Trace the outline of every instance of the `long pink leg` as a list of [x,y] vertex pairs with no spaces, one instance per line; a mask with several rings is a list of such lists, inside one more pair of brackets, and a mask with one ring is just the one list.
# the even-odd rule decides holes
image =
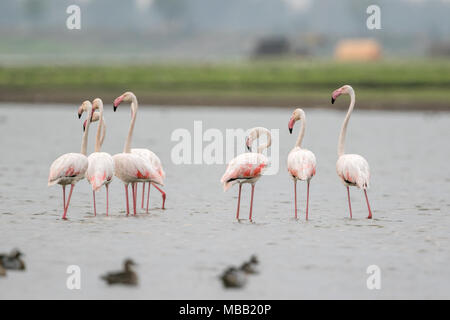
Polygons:
[[254,191],[255,185],[253,184],[252,183],[251,199],[250,211],[249,216],[249,221],[252,222],[252,209],[253,205]]
[[149,202],[150,188],[151,185],[149,181],[148,185],[147,198],[146,213],[148,213],[149,206]]
[[93,191],[93,198],[94,212],[94,216],[96,216],[96,206],[95,195],[95,191]]
[[295,200],[295,219],[297,219],[297,188],[296,190],[297,181],[298,180],[294,179],[294,190],[295,198],[294,196]]
[[364,189],[365,196],[369,212],[369,214],[368,219],[372,219],[372,214],[371,209],[370,207],[368,198],[366,189]]
[[136,216],[136,191],[137,187],[136,189],[137,184],[135,183],[133,183],[132,186],[133,206],[134,216]]
[[107,184],[105,185],[106,189],[106,216],[108,216],[109,210],[109,185]]
[[153,182],[152,184],[157,190],[161,192],[162,196],[163,203],[162,204],[162,209],[165,209],[165,203],[166,197],[166,193],[155,184]]
[[240,206],[241,192],[242,184],[239,184],[239,189],[238,200],[237,209],[236,218],[239,222],[239,216]]
[[310,182],[308,179],[307,184],[307,199],[306,214],[306,220],[308,220],[308,216],[309,204],[309,192]]
[[71,184],[71,188],[69,194],[66,206],[64,210],[64,213],[62,219],[64,220],[68,219],[66,217],[68,209],[69,206],[72,193],[73,192],[74,184]]
[[350,213],[350,217],[352,220],[352,210],[351,206],[350,195],[349,186],[347,186],[348,200]]
[[128,184],[125,184],[126,201],[126,203],[127,217],[129,214],[129,205],[128,190]]
[[63,209],[65,212],[65,205],[66,207],[65,200],[65,187],[67,186],[63,185],[62,184],[63,196]]
[[144,205],[145,191],[145,183],[146,185],[145,181],[143,184],[142,193],[142,199],[141,208],[144,209]]

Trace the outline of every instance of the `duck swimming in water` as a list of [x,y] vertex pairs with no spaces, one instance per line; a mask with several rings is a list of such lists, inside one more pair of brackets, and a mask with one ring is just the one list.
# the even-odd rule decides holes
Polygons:
[[117,284],[132,285],[134,285],[133,286],[138,284],[138,278],[136,273],[132,270],[132,266],[136,265],[133,260],[127,258],[124,262],[124,269],[123,271],[107,273],[106,275],[101,276],[101,279],[105,280],[109,285]]
[[259,262],[257,257],[254,255],[252,255],[249,260],[250,261],[245,262],[241,265],[240,270],[241,270],[247,274],[257,274],[258,272],[256,268],[256,266]]
[[9,255],[7,254],[0,254],[0,264],[4,269],[15,270],[25,270],[25,264],[21,257],[23,255],[19,250],[15,249],[13,249]]
[[222,275],[220,278],[222,281],[224,287],[227,288],[241,288],[246,284],[247,280],[244,272],[234,267],[229,267]]

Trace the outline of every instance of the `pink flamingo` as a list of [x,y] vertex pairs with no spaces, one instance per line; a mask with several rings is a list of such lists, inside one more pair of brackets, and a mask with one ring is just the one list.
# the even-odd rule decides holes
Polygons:
[[[96,217],[96,205],[95,194],[104,184],[106,189],[106,214],[108,217],[109,209],[109,184],[111,183],[114,173],[114,161],[110,154],[104,152],[100,152],[100,150],[104,140],[106,132],[106,126],[103,115],[103,103],[100,98],[96,98],[93,102],[93,110],[99,109],[99,112],[94,112],[91,121],[94,122],[100,120],[97,130],[95,148],[95,152],[89,155],[88,160],[88,168],[86,172],[86,177],[89,183],[91,184],[93,192],[93,198],[94,214]],[[82,109],[80,113],[79,109],[79,117],[81,117],[81,112],[86,111]]]
[[[92,114],[92,104],[88,101],[84,101],[81,107],[86,110],[88,115],[86,127],[82,138],[81,153],[67,153],[57,158],[51,165],[48,181],[48,187],[59,183],[62,187],[63,193],[63,204],[64,210],[62,219],[66,220],[67,211],[69,206],[74,186],[77,182],[84,178],[88,165],[88,159],[86,155],[89,127]],[[66,205],[65,188],[70,183],[71,187]]]
[[349,186],[356,186],[364,190],[365,197],[369,212],[368,219],[372,219],[372,214],[367,194],[367,188],[369,187],[370,171],[368,162],[361,156],[356,154],[344,154],[345,137],[349,120],[355,104],[355,93],[352,87],[348,85],[345,85],[334,91],[332,94],[331,102],[334,103],[337,98],[342,94],[346,94],[350,95],[351,100],[348,111],[342,126],[338,143],[338,158],[336,166],[338,176],[347,188],[348,201],[350,213],[350,218],[352,218],[352,211],[351,206]]
[[[155,153],[148,149],[142,148],[133,148],[130,153],[136,154],[144,158],[149,160],[151,165],[160,176],[163,180],[165,177],[165,173],[163,169],[162,164],[159,158]],[[162,196],[162,209],[166,209],[165,208],[166,193],[154,183],[148,182],[147,201],[146,207],[146,211],[148,214],[149,202],[150,188],[152,184],[161,194]],[[145,183],[143,183],[142,194],[142,200],[141,207],[144,208],[145,187]]]
[[149,182],[161,185],[163,185],[163,181],[161,177],[151,165],[149,161],[138,155],[131,153],[131,143],[138,107],[136,96],[131,92],[126,92],[114,100],[113,105],[115,111],[122,101],[131,102],[131,109],[132,117],[127,138],[125,144],[123,152],[113,156],[115,171],[115,175],[124,182],[125,187],[127,215],[129,215],[128,186],[131,182],[132,188],[134,215],[136,214],[137,183],[142,182]]
[[288,171],[292,176],[294,183],[295,205],[295,219],[297,219],[297,180],[307,181],[307,195],[306,216],[306,220],[308,220],[309,196],[309,191],[310,181],[316,172],[316,159],[314,154],[309,150],[300,148],[305,133],[306,119],[306,115],[302,109],[298,108],[293,112],[288,125],[289,131],[291,134],[296,121],[301,120],[301,130],[299,134],[294,148],[289,152],[287,163]]
[[249,151],[251,151],[251,147],[254,141],[258,139],[263,134],[267,135],[267,140],[266,144],[259,146],[257,153],[248,152],[240,155],[231,160],[224,174],[221,179],[221,183],[223,183],[224,191],[227,191],[234,184],[239,183],[239,191],[236,218],[239,222],[239,216],[241,192],[242,184],[246,183],[250,183],[252,187],[251,196],[251,200],[249,216],[249,221],[252,222],[252,213],[255,183],[257,182],[268,165],[268,158],[262,154],[262,151],[271,145],[271,135],[268,129],[261,127],[257,127],[250,130],[249,134],[246,140],[246,145]]

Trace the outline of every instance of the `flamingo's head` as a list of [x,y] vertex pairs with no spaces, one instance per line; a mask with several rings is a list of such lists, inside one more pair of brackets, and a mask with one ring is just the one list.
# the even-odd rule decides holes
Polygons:
[[353,90],[353,88],[349,85],[345,85],[340,88],[335,90],[332,94],[331,102],[333,105],[335,101],[340,95],[345,94],[350,94]]
[[288,128],[291,135],[293,130],[293,129],[295,122],[299,120],[303,117],[304,117],[304,112],[302,109],[298,108],[294,110],[288,124]]
[[78,109],[78,118],[80,119],[84,111],[82,106],[81,105]]
[[135,99],[135,95],[131,92],[128,91],[123,94],[115,99],[113,103],[114,112],[115,111],[116,111],[118,106],[124,101],[126,102],[130,102],[133,100],[133,96]]
[[94,99],[92,103],[92,107],[93,111],[94,111],[100,108],[101,107],[103,107],[103,103],[101,99],[99,98],[95,98],[97,99]]
[[[100,118],[100,113],[98,112],[93,112],[90,123],[98,121]],[[87,123],[87,118],[83,123],[83,131],[84,133]]]

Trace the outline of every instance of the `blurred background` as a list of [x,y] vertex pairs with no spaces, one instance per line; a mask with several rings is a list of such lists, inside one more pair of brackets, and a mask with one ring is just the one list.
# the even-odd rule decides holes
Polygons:
[[[315,0],[69,0],[1,0],[0,5],[0,101],[77,103],[81,100],[98,96],[109,100],[126,90],[134,91],[142,103],[168,105],[277,106],[300,105],[307,107],[329,107],[330,91],[346,83],[354,86],[358,96],[358,108],[450,110],[450,0]],[[69,30],[66,26],[67,6],[77,4],[81,10],[81,30]],[[381,7],[381,30],[369,30],[366,25],[368,6],[373,4]]]

